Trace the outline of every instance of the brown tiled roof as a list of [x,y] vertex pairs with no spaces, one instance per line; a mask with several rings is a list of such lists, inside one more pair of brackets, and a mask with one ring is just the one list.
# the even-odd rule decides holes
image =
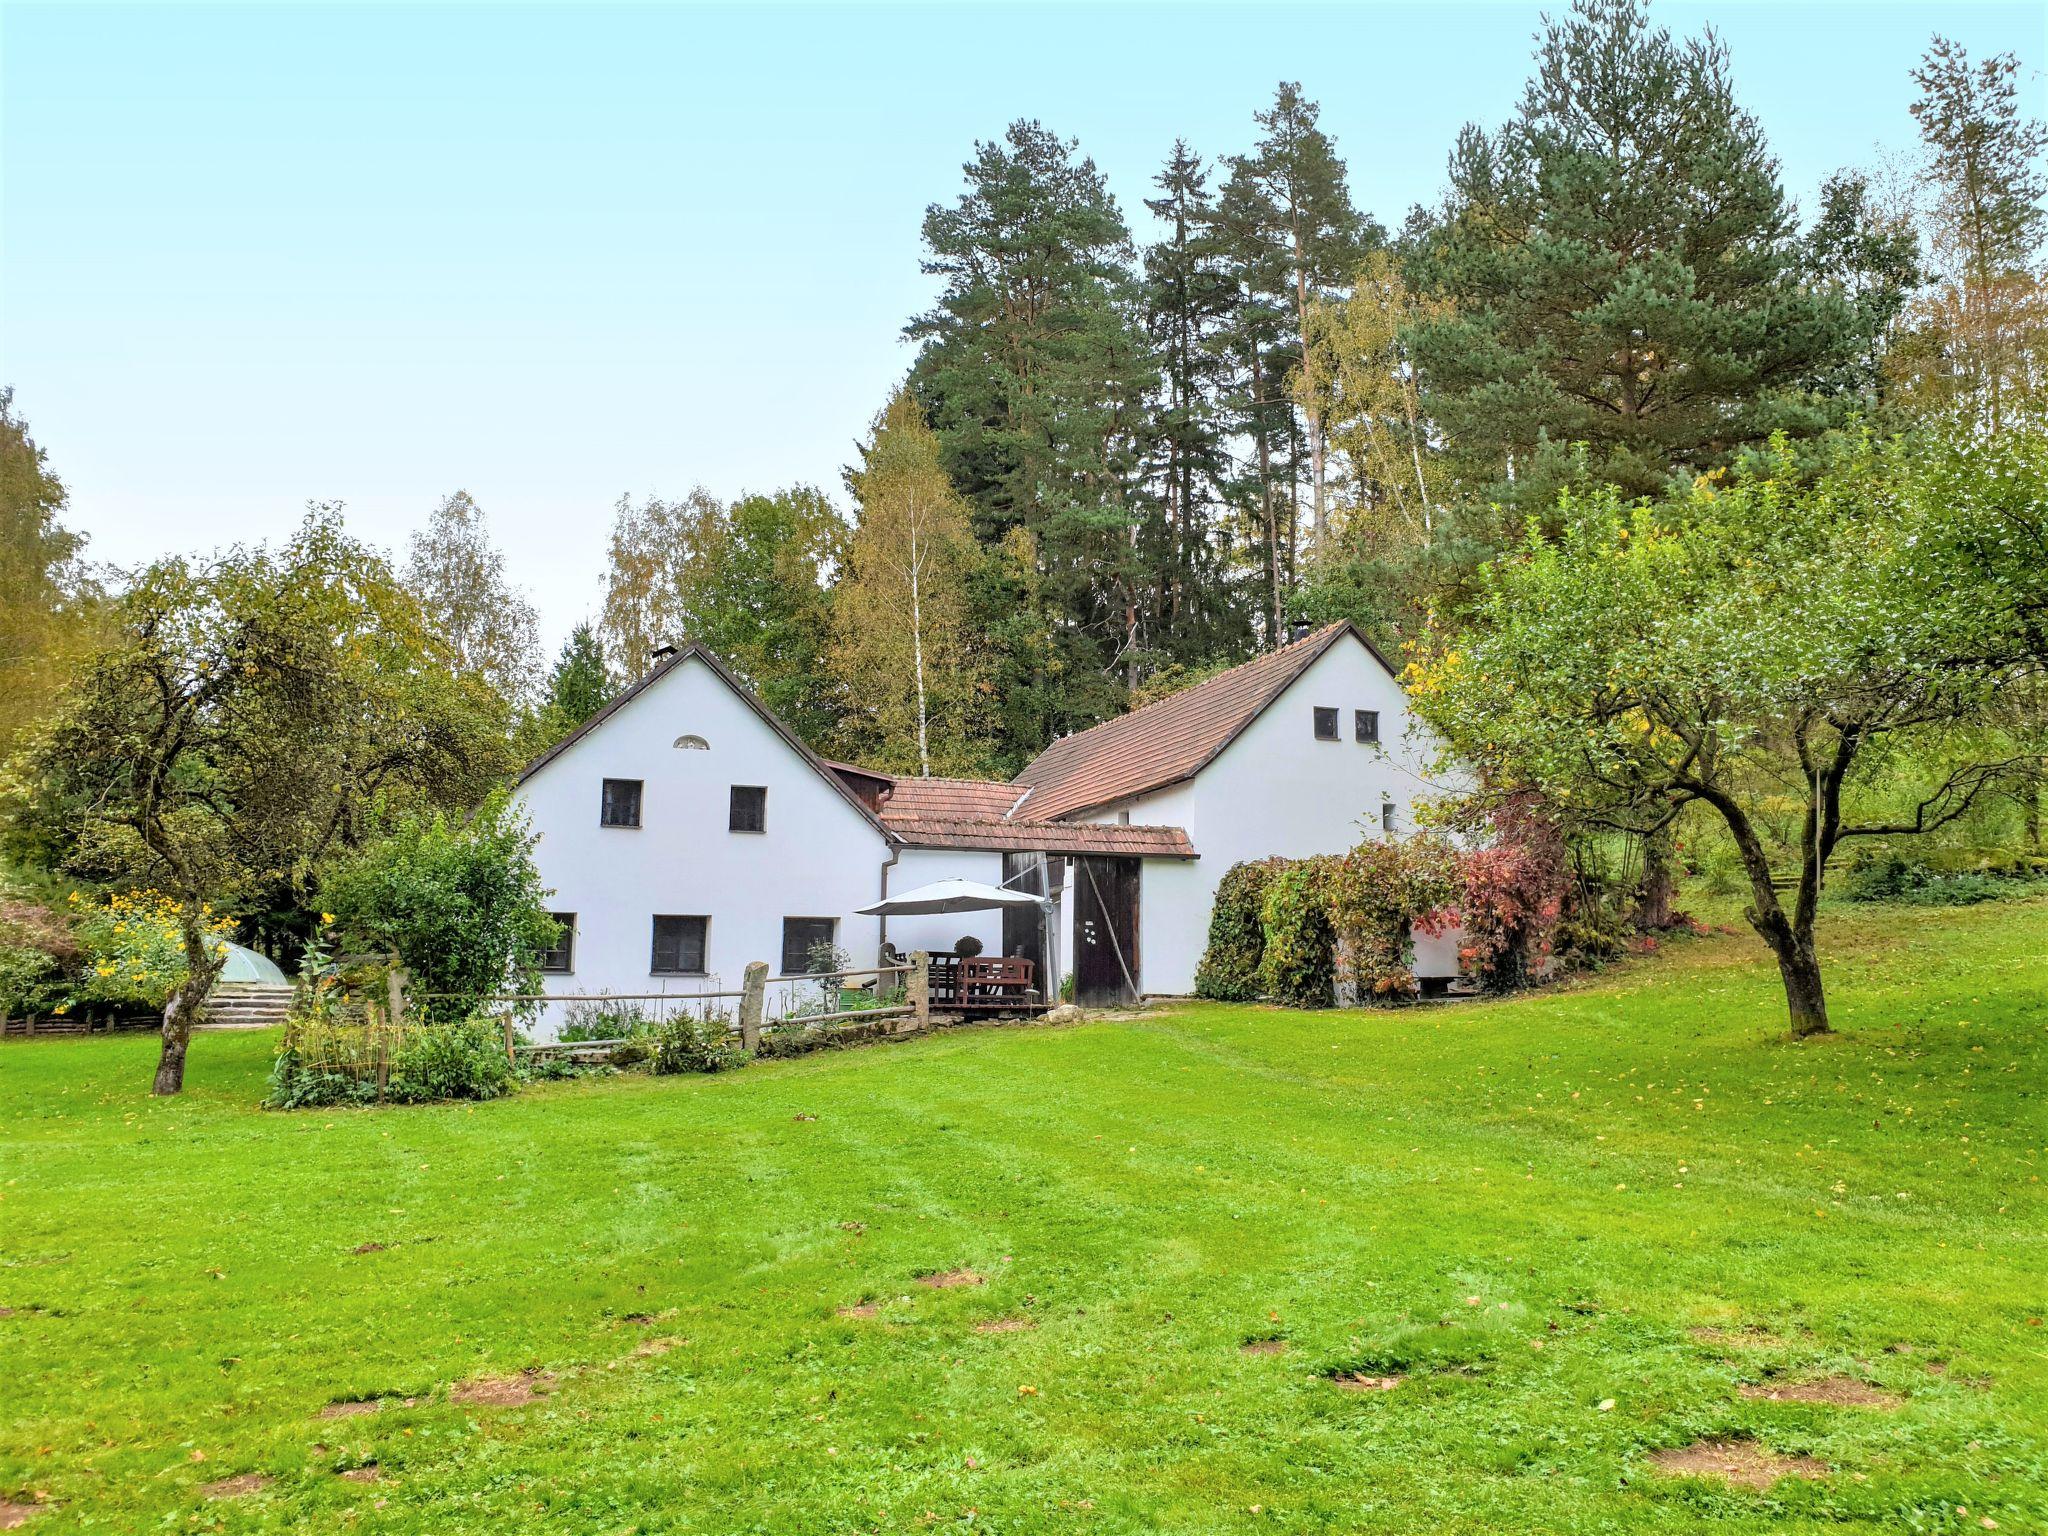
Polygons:
[[882,804],[881,813],[885,823],[908,819],[937,818],[1004,819],[1025,791],[1011,783],[939,777],[902,777],[891,779],[892,786]]
[[1053,743],[1018,775],[1017,782],[1033,791],[1015,811],[1015,816],[1043,822],[1093,809],[1191,778],[1217,756],[1238,734],[1340,638],[1348,635],[1373,648],[1349,622],[1336,622],[1296,641],[1132,712]]
[[921,848],[1112,855],[1191,859],[1198,856],[1184,830],[1179,827],[1035,822],[977,818],[931,817],[888,821],[889,830],[908,848]]

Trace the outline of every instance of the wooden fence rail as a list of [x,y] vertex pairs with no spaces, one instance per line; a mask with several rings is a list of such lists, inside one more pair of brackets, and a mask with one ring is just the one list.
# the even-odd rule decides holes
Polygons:
[[[904,1004],[768,1019],[765,1012],[771,968],[764,962],[750,962],[745,969],[743,987],[737,991],[584,994],[510,993],[475,996],[424,993],[410,994],[416,1000],[467,1000],[485,1007],[497,1005],[646,1003],[687,1004],[716,1000],[739,999],[738,1018],[730,1027],[749,1051],[757,1049],[764,1031],[792,1024],[804,1025],[915,1016],[920,1029],[930,1026],[929,956],[919,950],[903,965],[853,969],[774,978],[779,981],[824,985],[855,977],[905,976]],[[520,1054],[594,1053],[627,1044],[626,1038],[563,1042],[522,1043],[518,1041],[512,1012],[507,1012],[502,1019],[507,1060],[516,1062]]]

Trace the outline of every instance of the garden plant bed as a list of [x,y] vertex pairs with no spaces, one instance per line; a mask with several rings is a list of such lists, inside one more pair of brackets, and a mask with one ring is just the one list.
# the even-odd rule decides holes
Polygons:
[[[0,1056],[0,1209],[4,1214],[0,1491],[35,1529],[417,1532],[839,1530],[1375,1536],[1696,1532],[1703,1536],[1870,1536],[2048,1529],[2048,1362],[2042,1361],[2040,1084],[2048,1081],[2048,902],[1826,913],[1837,1038],[1790,1044],[1777,971],[1751,935],[1688,936],[1570,987],[1452,1010],[1315,1012],[1193,1003],[1059,1029],[970,1030],[703,1077],[618,1076],[531,1086],[503,1101],[283,1115],[258,1109],[277,1036],[255,1031],[198,1038],[183,1097],[151,1099],[152,1038],[10,1041]],[[1912,1390],[1890,1410],[1743,1399],[1735,1386],[1838,1372]],[[205,1481],[258,1468],[278,1479],[257,1495],[212,1503]],[[525,1406],[459,1401],[444,1383],[514,1380]],[[1810,1456],[1764,1492],[1740,1483],[1753,1455]],[[1344,1391],[1326,1369],[1409,1379],[1394,1391]],[[383,1412],[321,1421],[323,1404],[375,1393]],[[937,1289],[912,1277],[972,1267],[985,1283]],[[1752,1442],[1674,1465],[1678,1447]],[[982,1336],[976,1327],[1021,1317],[1038,1326]],[[1237,1352],[1285,1333],[1278,1358]],[[337,1475],[379,1459],[375,1485]]]

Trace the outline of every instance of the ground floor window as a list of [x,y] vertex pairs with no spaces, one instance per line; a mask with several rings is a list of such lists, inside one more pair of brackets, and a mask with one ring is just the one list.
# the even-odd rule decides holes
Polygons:
[[701,975],[705,973],[708,917],[699,915],[655,915],[652,920],[651,974]]
[[833,969],[831,953],[836,940],[836,920],[828,917],[785,917],[783,924],[781,975],[798,975]]
[[565,974],[573,972],[573,966],[576,914],[572,912],[550,912],[549,916],[560,928],[555,944],[541,953],[538,968],[544,973]]

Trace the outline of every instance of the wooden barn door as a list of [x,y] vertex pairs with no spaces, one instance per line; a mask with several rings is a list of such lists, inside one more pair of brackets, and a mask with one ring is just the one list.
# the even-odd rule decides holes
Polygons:
[[1135,858],[1077,857],[1071,885],[1074,913],[1076,1001],[1085,1007],[1120,1007],[1135,1004],[1141,976],[1138,947],[1141,860]]

